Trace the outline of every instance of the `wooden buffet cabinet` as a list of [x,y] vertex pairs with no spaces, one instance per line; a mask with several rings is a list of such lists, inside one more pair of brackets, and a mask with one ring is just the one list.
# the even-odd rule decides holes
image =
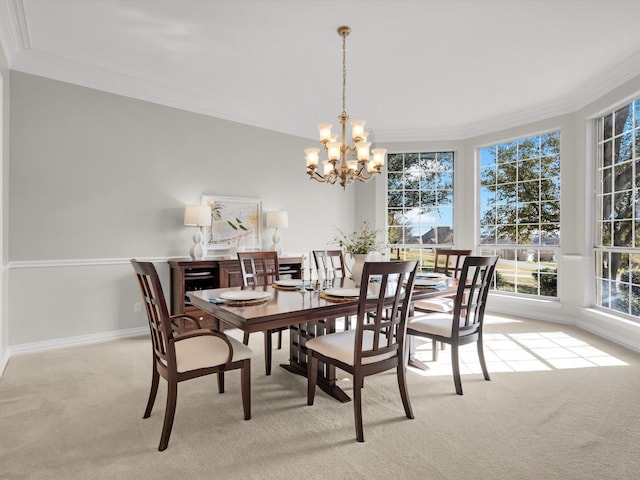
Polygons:
[[[242,276],[238,258],[231,259],[192,260],[181,258],[183,259],[169,259],[170,269],[170,314],[177,314],[185,313],[200,319],[203,328],[222,328],[218,321],[209,314],[191,305],[185,292],[191,291],[238,286],[242,286]],[[278,257],[280,276],[289,275],[293,278],[300,278],[302,263],[302,257]]]

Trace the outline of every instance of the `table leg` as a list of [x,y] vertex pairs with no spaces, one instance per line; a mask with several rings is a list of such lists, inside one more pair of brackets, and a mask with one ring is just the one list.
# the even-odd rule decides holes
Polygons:
[[408,341],[409,347],[409,352],[408,365],[423,371],[426,371],[430,369],[430,367],[416,357],[415,352],[415,337],[412,335],[407,335],[409,342]]
[[[290,328],[290,355],[288,364],[281,364],[281,367],[292,373],[307,377],[307,359],[306,340],[322,334],[335,332],[335,319],[327,319],[319,321],[295,325]],[[327,366],[319,361],[319,366],[320,370],[318,375],[317,386],[326,393],[332,397],[343,403],[351,401],[350,397],[336,384],[336,371],[335,366]]]

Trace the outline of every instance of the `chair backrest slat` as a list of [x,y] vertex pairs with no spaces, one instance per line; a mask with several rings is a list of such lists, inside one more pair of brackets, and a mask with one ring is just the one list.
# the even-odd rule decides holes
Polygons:
[[257,286],[263,286],[268,285],[279,279],[279,265],[277,252],[273,251],[264,251],[262,252],[239,252],[237,255],[240,263],[242,274],[244,287]]
[[[354,365],[360,364],[364,358],[387,354],[392,355],[403,348],[406,329],[406,320],[410,305],[414,280],[417,267],[417,261],[404,261],[402,262],[365,262],[363,270],[358,308],[354,354]],[[373,342],[364,344],[365,332],[372,332]]]
[[459,278],[465,259],[471,254],[471,250],[459,249],[436,249],[435,254],[436,254],[434,264],[434,272],[443,273],[448,276],[455,278]]
[[146,310],[155,357],[166,362],[172,361],[173,355],[168,352],[168,348],[173,348],[169,341],[173,337],[173,333],[170,321],[165,299],[160,280],[154,265],[150,262],[138,262],[132,258],[131,263],[137,277]]
[[498,258],[497,256],[487,257],[467,256],[464,262],[460,273],[458,289],[454,306],[452,336],[457,337],[460,331],[481,330],[484,317],[484,311],[488,294]]
[[316,269],[320,272],[319,275],[322,278],[326,273],[327,269],[331,270],[334,278],[342,278],[346,277],[346,274],[344,258],[342,250],[314,250],[313,253]]

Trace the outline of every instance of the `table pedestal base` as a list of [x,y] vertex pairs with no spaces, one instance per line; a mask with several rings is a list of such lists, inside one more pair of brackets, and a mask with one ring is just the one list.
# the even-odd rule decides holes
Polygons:
[[[330,380],[322,376],[318,375],[317,382],[317,386],[327,394],[344,404],[352,400],[340,387],[335,384],[335,380]],[[307,377],[307,369],[297,364],[293,363],[294,364],[282,364],[279,366],[292,373]]]

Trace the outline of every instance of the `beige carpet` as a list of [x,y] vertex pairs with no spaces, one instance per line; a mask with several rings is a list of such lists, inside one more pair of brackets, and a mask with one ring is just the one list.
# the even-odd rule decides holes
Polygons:
[[[226,394],[216,394],[215,377],[192,380],[179,385],[178,406],[171,440],[165,453],[157,451],[163,417],[166,388],[163,382],[151,418],[142,420],[150,379],[150,344],[144,337],[12,357],[0,382],[0,479],[296,479],[300,478],[323,479],[637,479],[640,475],[640,355],[571,327],[535,321],[514,321],[500,317],[489,317],[487,351],[493,380],[486,383],[478,373],[473,347],[466,348],[463,380],[464,396],[455,395],[447,351],[441,352],[441,360],[425,375],[411,369],[408,380],[415,420],[405,418],[394,374],[382,374],[367,380],[364,395],[365,444],[356,443],[352,403],[340,404],[319,391],[314,407],[305,406],[306,380],[275,367],[271,377],[264,376],[261,333],[252,335],[251,346],[255,351],[252,380],[253,419],[242,421],[238,373],[228,374]],[[287,361],[286,350],[275,351],[275,363]],[[429,344],[420,344],[421,356],[429,359]],[[340,382],[349,390],[348,379]]]

